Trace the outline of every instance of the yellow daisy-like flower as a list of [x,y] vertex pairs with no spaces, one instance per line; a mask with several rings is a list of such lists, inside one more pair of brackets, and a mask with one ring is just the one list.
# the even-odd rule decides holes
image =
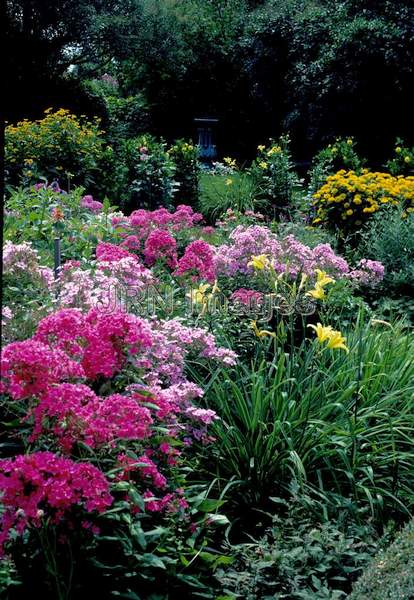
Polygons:
[[410,156],[407,155],[406,157],[405,155],[404,162],[408,164],[409,162],[410,164],[411,160]]
[[264,170],[268,168],[268,164],[266,162],[262,161],[260,162],[259,163],[259,167]]

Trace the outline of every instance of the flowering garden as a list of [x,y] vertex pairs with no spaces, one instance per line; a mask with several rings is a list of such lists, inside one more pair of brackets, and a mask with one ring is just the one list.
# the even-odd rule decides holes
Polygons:
[[146,134],[113,148],[98,121],[64,111],[47,109],[39,121],[23,121],[5,128],[6,195],[4,217],[1,383],[0,540],[0,587],[7,598],[26,598],[29,593],[64,600],[90,597],[143,599],[206,598],[225,600],[265,598],[400,599],[414,597],[411,514],[414,507],[414,286],[414,151],[398,140],[384,171],[371,170],[353,138],[339,138],[318,153],[303,178],[296,171],[287,136],[258,146],[256,159],[242,166],[231,156],[204,168],[191,141],[178,140],[173,146]]

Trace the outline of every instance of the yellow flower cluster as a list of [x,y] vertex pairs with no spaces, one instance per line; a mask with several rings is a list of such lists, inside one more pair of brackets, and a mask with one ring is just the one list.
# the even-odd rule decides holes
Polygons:
[[104,141],[101,136],[106,132],[99,129],[100,120],[97,116],[92,120],[88,120],[85,115],[77,116],[62,108],[54,112],[51,107],[44,111],[45,116],[41,119],[33,121],[25,119],[14,125],[8,125],[5,130],[5,163],[11,167],[17,169],[36,163],[42,171],[48,171],[49,167],[56,169],[56,165],[66,165],[61,169],[93,169],[103,150]]
[[193,154],[196,148],[193,144],[187,142],[183,142],[178,144],[176,144],[167,150],[167,153],[172,155],[176,155],[180,153],[187,154]]
[[236,169],[237,167],[236,160],[231,158],[232,157],[224,157],[223,159],[223,163],[227,166],[233,169]]
[[314,195],[314,206],[316,210],[316,217],[312,224],[323,222],[328,223],[344,228],[350,228],[361,225],[371,214],[377,212],[384,205],[402,205],[406,212],[414,212],[414,177],[393,176],[387,173],[369,171],[365,169],[359,175],[354,171],[341,170],[327,178],[326,182]]

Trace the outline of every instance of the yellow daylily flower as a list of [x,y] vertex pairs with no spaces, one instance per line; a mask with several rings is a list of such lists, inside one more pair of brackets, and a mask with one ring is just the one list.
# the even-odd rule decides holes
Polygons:
[[325,291],[321,285],[315,284],[315,288],[310,290],[305,294],[316,299],[321,300],[325,298]]
[[267,256],[268,255],[263,254],[262,255],[252,256],[252,261],[248,262],[247,266],[253,266],[253,268],[258,270],[262,270],[266,268],[270,265],[270,262]]
[[257,326],[257,321],[253,320],[250,324],[250,326],[253,330],[255,334],[258,338],[262,338],[267,336],[275,338],[276,334],[275,333],[268,330],[260,330]]
[[349,349],[348,348],[345,344],[346,340],[346,338],[342,336],[341,332],[337,331],[332,331],[330,337],[330,338],[327,344],[327,348],[334,349],[342,349],[349,353]]
[[317,336],[318,341],[321,343],[329,339],[332,331],[332,327],[330,326],[324,326],[320,323],[318,322],[316,326],[312,324],[308,325],[308,327],[314,329],[315,332]]
[[225,185],[228,186],[232,185],[233,184],[233,180],[231,178],[227,178],[225,182]]
[[334,283],[335,281],[332,277],[328,276],[326,272],[316,268],[315,272],[317,275],[317,280],[316,285],[323,287],[331,283]]
[[259,145],[257,148],[257,149],[259,152],[263,152],[265,148],[265,146],[263,145]]
[[207,290],[211,287],[210,284],[200,284],[200,286],[191,290],[186,295],[193,303],[198,304],[202,304],[206,302],[207,298],[206,299],[206,294]]
[[345,345],[346,339],[340,332],[341,331],[333,330],[331,326],[324,326],[318,322],[316,326],[311,324],[307,327],[314,329],[316,333],[317,337],[319,343],[327,342],[326,348],[333,349],[344,349],[348,354],[349,350],[348,347]]

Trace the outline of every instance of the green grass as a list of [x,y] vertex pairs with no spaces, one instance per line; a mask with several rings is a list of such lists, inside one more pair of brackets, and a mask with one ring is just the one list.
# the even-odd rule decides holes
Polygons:
[[207,173],[202,174],[200,180],[200,192],[198,206],[201,213],[210,220],[214,221],[227,210],[230,208],[242,212],[249,210],[258,210],[260,206],[259,190],[250,176],[245,173],[237,172],[232,175],[214,175]]

